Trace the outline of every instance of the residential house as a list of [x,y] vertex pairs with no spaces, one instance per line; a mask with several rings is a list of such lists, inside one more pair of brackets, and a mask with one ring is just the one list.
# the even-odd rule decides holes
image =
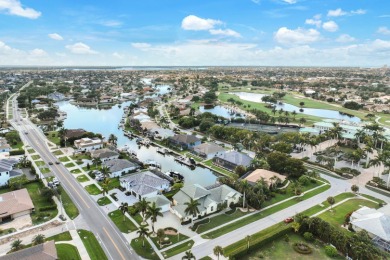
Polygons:
[[[212,186],[209,188],[205,188],[198,184],[185,184],[183,188],[177,193],[173,197],[173,205],[171,208],[173,213],[179,217],[183,221],[188,221],[192,219],[196,219],[200,216],[205,216],[214,213],[220,209],[224,204],[228,206],[233,203],[238,203],[242,195],[242,194],[226,185]],[[186,207],[187,209],[186,203],[190,201],[191,199],[196,200],[199,204],[198,209],[200,214],[194,215],[188,215],[185,213]]]
[[44,243],[29,247],[0,257],[1,260],[55,260],[59,259],[57,253],[54,240],[52,240]]
[[14,159],[3,159],[1,160],[0,161],[0,187],[8,185],[8,182],[10,178],[18,176],[22,174],[22,173],[13,169],[14,166],[18,161]]
[[220,146],[214,143],[205,143],[198,145],[193,148],[193,153],[194,153],[200,157],[207,159],[211,159],[218,155],[221,155],[226,152],[226,150]]
[[148,171],[138,173],[129,175],[120,179],[120,185],[137,198],[141,200],[143,198],[150,198],[162,193],[164,191],[168,191],[170,188],[170,183],[168,180],[161,178],[153,173]]
[[213,163],[223,168],[225,168],[229,170],[234,171],[237,166],[240,166],[249,167],[252,161],[252,158],[245,154],[240,152],[234,151],[229,151],[222,154],[218,155],[213,158]]
[[276,179],[278,179],[281,181],[279,182],[284,182],[286,180],[286,176],[280,174],[275,172],[263,169],[256,169],[244,178],[244,179],[248,181],[249,183],[254,184],[259,180],[263,179],[270,185],[275,183]]
[[47,98],[48,96],[48,98],[53,100],[56,101],[60,101],[65,99],[65,95],[61,93],[57,92],[53,92],[55,93],[48,94]]
[[28,215],[34,210],[34,206],[31,199],[29,194],[26,188],[18,190],[0,194],[0,223],[7,221],[12,220],[18,217]]
[[0,153],[9,152],[11,150],[11,146],[8,144],[6,139],[4,138],[0,138]]
[[149,133],[154,136],[155,139],[159,140],[166,139],[170,137],[172,137],[176,134],[170,129],[167,129],[159,127],[157,127],[149,130]]
[[168,139],[171,145],[176,146],[182,149],[190,149],[196,146],[201,144],[201,140],[194,135],[178,134],[177,134]]
[[82,136],[86,133],[88,132],[83,129],[67,129],[65,134],[65,138],[67,139],[72,138],[78,138]]
[[113,160],[108,160],[104,161],[102,165],[108,167],[110,172],[110,176],[111,178],[121,176],[123,175],[131,172],[134,171],[139,168],[139,165],[133,163],[127,160],[123,159],[111,159]]
[[109,160],[118,159],[119,157],[119,153],[115,151],[105,148],[101,149],[91,151],[91,157],[94,158],[98,158],[103,162]]
[[150,202],[150,204],[155,203],[157,208],[158,207],[162,209],[161,210],[162,213],[167,212],[170,210],[171,201],[166,197],[163,195],[155,195],[157,196],[148,197],[147,196],[146,201]]
[[82,138],[74,141],[74,145],[78,150],[79,151],[91,151],[97,149],[101,149],[103,146],[103,142],[101,139],[97,138]]

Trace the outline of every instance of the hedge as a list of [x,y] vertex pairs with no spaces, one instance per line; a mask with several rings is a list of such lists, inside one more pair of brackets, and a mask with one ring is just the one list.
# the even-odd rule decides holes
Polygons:
[[38,208],[39,212],[43,211],[47,211],[57,209],[57,205],[55,203],[54,205],[46,206]]
[[205,224],[210,222],[210,219],[208,218],[206,218],[202,220],[195,223],[194,224],[191,229],[193,230],[191,231],[196,231],[198,227],[202,224]]
[[236,253],[229,255],[229,259],[233,260],[236,259],[240,259],[247,255],[248,254],[253,251],[255,251],[259,248],[287,234],[291,233],[291,228],[288,224],[285,228],[276,233],[270,233],[260,238],[260,240],[255,241],[255,243],[250,244],[249,249],[245,248],[247,247],[242,248],[242,247],[238,249]]
[[19,150],[13,150],[9,152],[10,156],[19,155],[24,155],[25,154],[25,150],[23,149]]

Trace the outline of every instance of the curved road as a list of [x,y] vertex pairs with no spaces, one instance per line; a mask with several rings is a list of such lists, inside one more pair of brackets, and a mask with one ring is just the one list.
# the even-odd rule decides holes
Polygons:
[[[63,164],[58,165],[54,164],[49,168],[59,180],[66,191],[79,210],[81,216],[89,226],[90,230],[94,233],[96,237],[101,244],[108,258],[113,260],[128,259],[140,259],[138,255],[133,251],[123,235],[81,185],[76,180]],[[57,159],[50,151],[46,143],[46,138],[36,126],[27,119],[22,119],[17,108],[15,96],[12,99],[13,120],[9,120],[16,130],[18,130],[24,142],[32,147],[41,157],[46,164],[57,161]]]

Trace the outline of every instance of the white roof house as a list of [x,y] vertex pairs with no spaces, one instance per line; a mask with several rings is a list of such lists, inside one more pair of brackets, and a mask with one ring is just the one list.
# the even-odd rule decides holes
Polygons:
[[386,215],[383,213],[375,209],[369,208],[365,206],[354,212],[351,216],[351,223],[354,229],[357,231],[364,229],[369,233],[371,237],[379,237],[386,241],[390,241],[390,216]]
[[102,148],[103,146],[103,142],[101,139],[97,138],[92,138],[94,139],[88,138],[80,138],[82,139],[75,140],[74,143],[75,146],[78,150],[83,151],[89,151]]

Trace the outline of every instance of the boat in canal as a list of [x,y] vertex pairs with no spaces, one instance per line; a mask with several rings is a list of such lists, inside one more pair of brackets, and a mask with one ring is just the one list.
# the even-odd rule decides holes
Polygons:
[[178,172],[176,171],[169,171],[165,173],[166,175],[171,177],[174,178],[178,179],[180,181],[184,181],[184,176]]

